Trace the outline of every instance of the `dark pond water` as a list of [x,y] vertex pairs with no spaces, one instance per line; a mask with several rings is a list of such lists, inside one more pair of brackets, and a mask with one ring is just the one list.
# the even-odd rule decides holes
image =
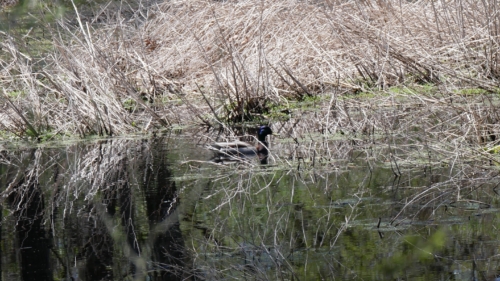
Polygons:
[[[500,273],[500,264],[498,171],[494,168],[472,170],[468,164],[455,161],[454,165],[406,163],[387,160],[382,152],[376,156],[372,148],[361,147],[328,159],[318,154],[297,159],[294,145],[273,144],[269,164],[263,167],[257,162],[223,165],[205,162],[212,154],[188,138],[178,136],[150,139],[114,139],[31,148],[8,148],[0,153],[1,232],[1,280],[494,280]],[[344,144],[340,141],[334,145],[338,148]]]

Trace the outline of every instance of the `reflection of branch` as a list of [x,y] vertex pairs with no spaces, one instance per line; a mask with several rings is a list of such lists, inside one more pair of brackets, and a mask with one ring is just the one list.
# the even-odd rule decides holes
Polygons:
[[[401,172],[394,156],[391,152],[390,154],[390,158],[391,158],[390,164],[391,162],[391,168],[395,177],[401,177]],[[393,164],[393,162],[396,168],[396,171],[392,165]]]
[[121,246],[123,250],[123,255],[125,255],[136,268],[135,276],[135,280],[143,280],[147,273],[147,265],[144,257],[148,257],[151,255],[148,253],[144,253],[148,250],[143,248],[143,252],[140,257],[131,247],[126,240],[127,234],[126,236],[125,231],[115,224],[112,216],[107,212],[104,204],[96,204],[95,208],[97,211],[99,219],[103,222],[106,227],[107,231],[113,239],[115,243]]
[[413,203],[426,195],[431,191],[432,191],[435,189],[437,189],[443,185],[445,184],[443,183],[440,183],[436,184],[432,187],[428,188],[422,192],[416,195],[408,202],[407,202],[390,222],[391,226],[396,220],[403,212],[407,207],[412,205],[412,203]]
[[68,276],[68,267],[67,269],[66,263],[62,258],[58,252],[55,247],[50,247],[50,249],[53,255],[56,257],[60,264],[63,268],[63,276]]
[[165,233],[170,230],[172,226],[179,222],[179,213],[178,208],[176,208],[170,213],[169,213],[163,221],[159,222],[151,229],[150,234],[148,238],[150,245],[152,245],[156,238],[160,235]]
[[345,223],[341,225],[341,226],[337,233],[333,242],[333,244],[330,244],[330,247],[333,247],[336,243],[340,236],[343,232],[345,230],[349,227],[349,222],[353,219],[354,211],[361,201],[359,198],[358,201],[353,205],[355,206],[350,206],[351,208],[351,214],[350,212],[349,216],[345,216]]

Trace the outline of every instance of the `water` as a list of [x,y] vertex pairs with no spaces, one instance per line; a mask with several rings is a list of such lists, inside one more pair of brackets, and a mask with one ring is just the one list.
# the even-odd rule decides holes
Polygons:
[[[223,165],[205,162],[213,155],[190,137],[175,136],[152,139],[111,139],[33,147],[11,147],[0,155],[0,191],[2,195],[1,252],[1,280],[335,280],[492,280],[500,274],[498,233],[499,217],[498,171],[483,168],[470,175],[470,163],[458,163],[454,166],[380,161],[382,157],[361,157],[374,149],[360,146],[351,152],[326,159],[303,151],[300,158],[293,157],[294,144],[272,144],[270,164],[262,166],[257,162]],[[340,141],[331,141],[341,147]]]

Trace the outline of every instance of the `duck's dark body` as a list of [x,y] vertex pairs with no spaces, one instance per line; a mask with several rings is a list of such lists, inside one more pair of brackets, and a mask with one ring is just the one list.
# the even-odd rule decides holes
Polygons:
[[210,149],[215,151],[217,153],[213,159],[215,162],[232,161],[238,161],[248,157],[253,157],[258,156],[262,163],[267,163],[267,157],[269,153],[268,148],[268,144],[266,140],[267,135],[272,134],[272,130],[267,126],[260,126],[257,137],[258,141],[258,145],[254,146],[246,142],[239,141],[231,142],[223,142],[215,143],[210,146]]

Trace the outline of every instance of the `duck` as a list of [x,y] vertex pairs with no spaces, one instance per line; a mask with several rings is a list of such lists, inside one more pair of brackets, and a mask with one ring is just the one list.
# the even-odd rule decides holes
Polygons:
[[257,138],[258,142],[256,146],[246,142],[240,141],[226,142],[222,142],[214,143],[209,146],[209,149],[214,151],[216,155],[212,159],[213,161],[218,163],[226,161],[236,161],[243,160],[243,158],[258,156],[261,164],[267,164],[267,160],[269,152],[269,146],[266,137],[273,134],[272,130],[269,126],[263,125],[258,128]]

